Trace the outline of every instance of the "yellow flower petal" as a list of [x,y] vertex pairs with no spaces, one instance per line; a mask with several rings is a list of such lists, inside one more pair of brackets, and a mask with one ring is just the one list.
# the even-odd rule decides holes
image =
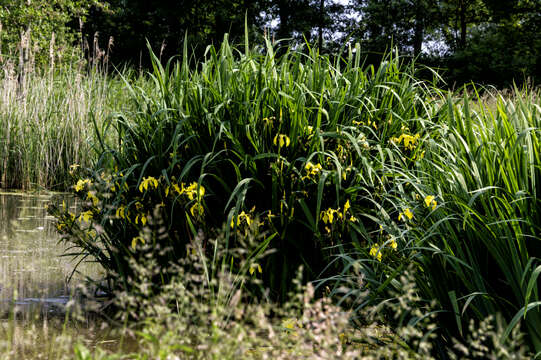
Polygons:
[[350,205],[349,198],[344,205],[344,213],[348,211],[348,210],[351,206]]
[[87,184],[91,184],[91,181],[88,179],[79,179],[77,183],[74,187],[75,191],[78,192],[84,189],[86,183]]
[[411,220],[413,218],[413,214],[410,210],[409,208],[406,208],[404,212],[404,216],[405,214],[408,218],[409,219]]
[[89,210],[86,211],[81,213],[80,214],[78,218],[79,222],[89,222],[93,217],[93,215],[91,211]]
[[426,206],[426,207],[430,207],[435,198],[433,195],[429,195],[425,197],[424,202]]
[[293,329],[295,325],[296,321],[296,319],[294,318],[291,318],[283,320],[282,325],[284,328],[289,329]]
[[139,186],[139,191],[142,192],[148,190],[149,186],[152,188],[152,187],[157,188],[158,186],[158,180],[155,178],[151,176],[149,177],[144,177]]
[[369,254],[374,257],[379,261],[381,262],[382,256],[382,254],[380,250],[379,251],[379,246],[376,242],[371,248]]
[[190,212],[192,216],[196,217],[197,216],[202,216],[204,213],[204,209],[202,205],[198,203],[196,203],[190,208]]
[[138,237],[134,237],[132,240],[131,246],[134,251],[135,249],[138,241],[140,241],[143,245],[145,242],[144,238],[140,237],[142,236],[136,236]]
[[124,220],[124,217],[125,207],[122,205],[118,207],[116,211],[116,217],[123,218]]

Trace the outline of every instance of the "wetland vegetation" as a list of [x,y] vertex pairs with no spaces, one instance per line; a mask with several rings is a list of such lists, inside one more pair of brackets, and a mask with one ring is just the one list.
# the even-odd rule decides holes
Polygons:
[[[505,98],[497,92],[452,94],[415,77],[416,68],[392,52],[379,66],[361,66],[360,52],[350,49],[339,62],[313,52],[291,50],[276,59],[272,43],[238,51],[225,40],[219,49],[211,47],[205,60],[195,69],[189,66],[188,57],[162,65],[152,52],[154,71],[148,75],[147,88],[124,82],[130,107],[95,124],[93,148],[97,154],[90,166],[75,164],[66,168],[78,207],[58,199],[48,203],[63,245],[86,260],[97,261],[103,270],[99,290],[114,299],[114,313],[141,344],[136,353],[116,354],[98,347],[90,352],[82,343],[73,348],[78,357],[150,356],[211,357],[304,357],[318,344],[316,353],[323,357],[356,356],[460,357],[470,350],[498,357],[507,352],[528,357],[539,348],[537,297],[539,216],[537,186],[539,179],[539,94],[534,90],[516,90]],[[459,346],[471,342],[479,348]]]
[[111,69],[96,38],[92,57],[83,62],[81,53],[57,65],[53,38],[47,67],[47,52],[36,52],[35,63],[25,61],[21,38],[21,67],[4,60],[0,80],[0,187],[7,189],[0,197],[0,358],[153,359],[336,359],[532,359],[541,355],[541,318],[539,292],[541,221],[538,187],[541,180],[541,90],[530,85],[512,85],[505,91],[470,83],[451,91],[440,74],[393,49],[373,63],[357,42],[330,53],[308,42],[292,46],[252,33],[246,13],[244,35],[231,43],[228,36],[201,51],[189,47],[191,36],[185,35],[179,56],[166,60],[148,43],[149,70]]

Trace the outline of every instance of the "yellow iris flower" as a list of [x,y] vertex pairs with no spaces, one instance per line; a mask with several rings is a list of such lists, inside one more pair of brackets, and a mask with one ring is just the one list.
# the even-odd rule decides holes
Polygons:
[[158,180],[155,178],[151,176],[149,177],[144,177],[139,186],[139,190],[141,193],[147,190],[148,190],[149,186],[151,189],[152,187],[157,188],[158,186]]
[[326,225],[328,223],[331,224],[332,224],[334,220],[334,209],[328,208],[330,209],[325,210],[320,213],[320,217]]
[[[242,211],[236,218],[236,225],[239,226],[240,226],[241,223],[243,219],[249,227],[250,226],[252,222],[252,220],[249,214],[246,214],[245,211]],[[234,217],[231,221],[230,226],[232,228],[236,227],[235,226],[235,221]]]
[[147,218],[145,214],[138,214],[135,219],[135,224],[138,224],[139,222],[140,221],[143,226],[145,226],[147,222]]
[[433,209],[431,210],[435,210],[437,206],[437,201],[435,201],[435,196],[431,195],[429,195],[425,197],[424,202],[427,208],[428,207]]
[[139,240],[143,245],[145,242],[145,241],[143,237],[139,236],[135,237],[132,240],[131,246],[134,251]]
[[260,265],[258,264],[254,264],[250,266],[249,271],[250,275],[254,275],[256,268],[257,270],[260,274],[262,273],[262,269]]
[[180,192],[180,194],[185,193],[187,193],[186,194],[190,200],[194,200],[197,196],[198,201],[199,200],[203,197],[205,193],[205,189],[203,186],[199,186],[199,188],[198,189],[198,184],[197,182],[193,182],[186,188],[185,189],[182,183],[183,188]]
[[290,139],[287,135],[283,134],[278,134],[274,137],[273,141],[274,145],[279,147],[280,148],[286,146],[284,147],[289,147],[290,143]]
[[190,212],[193,217],[200,216],[201,216],[204,214],[204,210],[203,206],[199,203],[195,203],[190,209]]
[[414,150],[417,141],[420,137],[420,134],[412,135],[407,134],[403,133],[398,138],[394,137],[390,139],[392,143],[400,144],[403,140],[404,146],[405,148],[409,150]]
[[351,208],[349,200],[349,198],[344,205],[343,214],[345,215],[347,211]]
[[345,211],[344,213],[340,212],[340,209],[336,209],[328,208],[327,210],[323,211],[321,211],[320,216],[320,217],[325,224],[331,224],[335,221],[335,215],[337,219],[343,219],[345,214]]
[[380,250],[379,252],[379,246],[376,242],[371,248],[369,254],[374,257],[379,261],[381,262],[382,258],[382,254]]
[[99,200],[93,192],[89,191],[87,194],[87,200],[91,200],[93,204],[93,206],[97,206],[99,202]]
[[122,205],[118,207],[116,211],[116,217],[120,218],[125,219],[125,207],[126,206]]
[[91,184],[91,181],[88,179],[79,179],[77,183],[74,187],[75,191],[78,192],[84,189],[86,183],[87,184]]
[[81,222],[89,222],[93,217],[92,211],[88,210],[84,212],[83,212],[79,215],[78,220]]
[[307,162],[305,166],[305,169],[309,175],[315,175],[319,174],[322,170],[322,168],[321,164],[317,163],[318,164],[314,164],[310,162]]
[[406,217],[411,220],[413,218],[413,214],[408,207],[404,211],[399,214],[398,219],[399,221],[404,220],[405,222],[406,218],[405,220]]

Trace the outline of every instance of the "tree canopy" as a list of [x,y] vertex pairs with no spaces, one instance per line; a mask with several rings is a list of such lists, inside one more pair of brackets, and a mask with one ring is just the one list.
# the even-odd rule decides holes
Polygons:
[[254,0],[163,0],[159,1],[135,0],[0,0],[1,45],[2,55],[17,56],[25,36],[30,38],[38,58],[45,62],[50,56],[52,45],[59,54],[70,46],[92,53],[98,48],[112,47],[111,60],[115,63],[145,64],[148,59],[146,47],[147,42],[165,59],[179,53],[186,37],[195,57],[203,55],[208,44],[220,42],[227,32],[232,40],[240,43],[247,21],[252,38],[257,39],[265,34],[287,46],[295,46],[306,43],[324,52],[336,54],[340,48],[359,41],[370,61],[377,61],[379,56],[392,47],[397,47],[402,55],[409,55],[421,62],[441,68],[450,84],[471,81],[507,86],[515,82],[539,78],[541,41],[538,35],[541,22],[541,0]]

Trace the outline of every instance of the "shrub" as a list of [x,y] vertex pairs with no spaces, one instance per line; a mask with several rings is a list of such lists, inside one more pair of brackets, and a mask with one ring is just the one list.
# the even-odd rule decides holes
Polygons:
[[76,30],[72,28],[72,23],[78,20],[81,27],[91,6],[105,7],[97,1],[93,0],[74,1],[70,0],[61,0],[45,1],[39,0],[30,2],[7,2],[0,9],[0,59],[0,63],[14,59],[20,59],[19,67],[22,72],[27,65],[46,68],[57,63],[69,63],[80,60],[81,50],[76,44],[82,35]]

